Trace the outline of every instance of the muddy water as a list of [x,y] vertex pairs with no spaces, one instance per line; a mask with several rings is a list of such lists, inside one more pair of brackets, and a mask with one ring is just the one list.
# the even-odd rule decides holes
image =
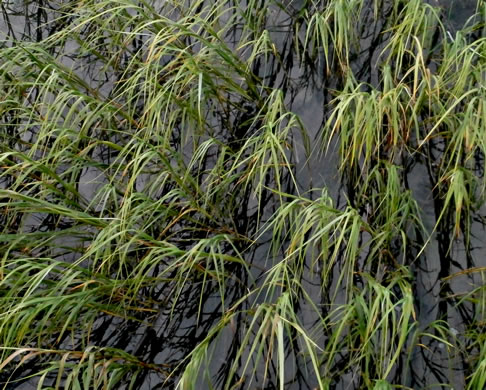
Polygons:
[[[173,317],[166,313],[161,313],[153,325],[146,327],[107,318],[100,318],[95,335],[101,344],[123,349],[156,364],[178,361],[197,344],[219,317],[218,302],[206,296],[204,316],[196,321],[195,314],[197,305],[189,305]],[[292,33],[285,22],[290,15],[276,7],[271,9],[268,29],[280,53],[290,62],[285,73],[277,67],[254,70],[264,79],[268,79],[271,86],[283,89],[286,94],[286,102],[291,110],[301,117],[310,137],[312,147],[316,147],[318,135],[326,116],[326,106],[331,98],[328,90],[340,88],[339,79],[324,74],[323,68],[316,67],[312,72],[298,64],[297,57],[288,41]],[[420,297],[417,310],[419,324],[425,330],[429,323],[446,315],[447,322],[458,332],[462,331],[462,319],[451,301],[444,307],[439,307],[442,269],[444,261],[444,247],[449,245],[435,232],[426,250],[414,266],[414,274],[416,278],[416,295]],[[295,162],[296,177],[302,193],[315,189],[327,188],[335,201],[336,207],[342,207],[346,201],[345,194],[346,185],[339,180],[336,149],[331,146],[326,154],[313,153],[311,159],[307,162],[303,148],[303,140],[297,137],[295,141],[299,156]],[[424,388],[441,381],[449,382],[459,390],[464,382],[459,361],[453,361],[453,366],[446,367],[450,361],[444,345],[431,341],[428,350],[416,348],[410,366],[409,387]],[[37,1],[2,2],[5,11],[0,27],[0,32],[20,40],[26,38],[39,39],[47,35],[48,31],[38,26],[49,20],[49,12],[39,11]],[[433,232],[438,217],[434,201],[432,180],[425,164],[417,160],[408,173],[409,185],[422,211],[422,217],[427,230]],[[475,1],[444,1],[438,2],[444,9],[445,21],[450,27],[451,35],[465,23],[474,11]],[[376,75],[368,64],[373,62],[383,46],[370,47],[370,38],[365,38],[361,44],[368,49],[367,54],[355,60],[352,66],[356,73],[361,75],[363,81],[376,83]],[[210,368],[215,375],[227,359],[235,334],[228,328],[215,346],[214,355]],[[100,186],[106,183],[98,170],[92,168],[84,170],[80,178],[80,191],[86,199],[92,199]],[[473,227],[474,267],[486,266],[486,244],[483,225],[478,222]],[[466,275],[450,284],[450,294],[463,293],[482,281]],[[319,302],[321,293],[314,273],[310,272],[304,280],[306,290]],[[141,390],[161,388],[157,378],[147,377],[137,385]],[[459,243],[451,254],[457,264],[467,264],[463,246]],[[302,380],[286,387],[292,389],[316,388],[318,384]],[[303,324],[311,324],[317,321],[312,311],[302,307]],[[264,258],[269,244],[264,240],[251,256]],[[344,376],[336,388],[346,389],[353,385],[353,377]],[[287,373],[305,377],[289,358]],[[288,9],[299,10],[305,0],[289,2]],[[446,366],[438,370],[441,374],[432,374],[430,367],[432,363]],[[186,301],[193,301],[199,294],[186,290]],[[112,86],[110,82],[104,82],[102,90],[108,92]],[[460,268],[452,266],[450,272],[461,272]],[[73,45],[65,50],[75,52],[77,46]],[[26,389],[29,384],[23,383],[16,388]],[[36,219],[33,215],[31,224],[35,225]],[[374,27],[380,31],[379,21]],[[90,74],[82,76],[90,81]],[[71,61],[66,55],[66,66]],[[255,273],[256,280],[262,274]]]

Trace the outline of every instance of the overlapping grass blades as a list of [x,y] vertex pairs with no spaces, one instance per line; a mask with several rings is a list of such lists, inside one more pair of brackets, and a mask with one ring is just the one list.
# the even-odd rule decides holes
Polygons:
[[[39,389],[200,388],[346,388],[367,389],[422,388],[442,382],[471,389],[483,389],[486,379],[484,267],[474,247],[482,245],[476,234],[484,225],[485,87],[485,6],[478,3],[477,14],[462,31],[452,32],[442,9],[420,1],[345,0],[284,2],[271,0],[225,1],[90,0],[56,5],[25,1],[26,34],[9,34],[0,44],[0,332],[0,379],[4,388],[23,388],[28,380]],[[317,161],[336,168],[336,176],[327,179],[329,188],[306,188],[303,165]],[[299,91],[314,83],[305,93],[323,96],[321,110],[301,119],[294,111]],[[429,199],[419,199],[414,170],[423,168]],[[5,17],[14,17],[16,5],[4,1]],[[440,282],[423,288],[428,271]],[[323,123],[317,134],[310,124],[320,115]],[[37,21],[27,18],[32,6],[39,12]],[[460,369],[464,377],[460,384],[450,373]],[[457,292],[454,282],[469,277]],[[443,367],[429,363],[445,359]]]

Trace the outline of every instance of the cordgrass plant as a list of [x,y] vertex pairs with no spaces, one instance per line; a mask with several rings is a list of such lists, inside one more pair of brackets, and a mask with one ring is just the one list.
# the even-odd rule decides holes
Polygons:
[[[476,2],[464,27],[455,31],[445,3],[416,0],[256,0],[206,1],[160,0],[11,1],[2,1],[0,60],[0,386],[5,389],[160,389],[366,389],[463,388],[481,390],[486,386],[486,302],[483,230],[484,223],[486,132],[486,4]],[[306,102],[317,102],[318,110],[305,111]],[[319,186],[306,185],[309,174]]]

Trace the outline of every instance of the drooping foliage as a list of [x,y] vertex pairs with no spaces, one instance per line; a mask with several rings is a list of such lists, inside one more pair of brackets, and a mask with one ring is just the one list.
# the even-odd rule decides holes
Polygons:
[[220,0],[212,1],[154,0],[14,1],[1,2],[0,35],[0,381],[5,389],[222,389],[321,389],[462,388],[481,390],[486,387],[486,243],[483,238],[485,221],[486,89],[486,6],[482,1],[444,2],[416,0]]

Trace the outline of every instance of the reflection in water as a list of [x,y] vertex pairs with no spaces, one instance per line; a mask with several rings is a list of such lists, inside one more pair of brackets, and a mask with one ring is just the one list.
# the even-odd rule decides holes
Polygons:
[[[485,349],[479,336],[484,322],[484,208],[472,206],[481,189],[470,188],[483,177],[483,154],[468,143],[457,153],[453,139],[456,123],[436,113],[448,112],[437,85],[459,86],[442,62],[444,41],[456,39],[464,44],[479,41],[481,15],[455,36],[476,9],[476,2],[430,2],[451,35],[446,37],[432,11],[419,1],[271,1],[178,3],[167,1],[50,2],[25,0],[2,2],[2,124],[2,220],[7,276],[0,290],[16,291],[15,320],[38,328],[32,336],[27,329],[2,337],[4,346],[38,348],[16,370],[21,354],[8,361],[0,374],[2,382],[41,373],[30,380],[8,383],[8,389],[44,386],[90,385],[87,379],[76,379],[76,370],[89,373],[101,383],[116,382],[115,388],[153,389],[172,388],[195,379],[198,388],[304,389],[325,388],[387,388],[385,382],[416,388],[463,388],[474,372],[478,357]],[[374,120],[378,111],[376,138],[357,132]],[[471,199],[462,196],[451,183],[466,183]],[[416,66],[414,41],[427,43]],[[459,101],[456,108],[459,124],[469,111]],[[32,295],[32,309],[24,312],[21,303]],[[400,19],[413,12],[419,21]],[[367,102],[374,99],[380,103],[368,109]],[[411,40],[400,47],[403,36]]]

